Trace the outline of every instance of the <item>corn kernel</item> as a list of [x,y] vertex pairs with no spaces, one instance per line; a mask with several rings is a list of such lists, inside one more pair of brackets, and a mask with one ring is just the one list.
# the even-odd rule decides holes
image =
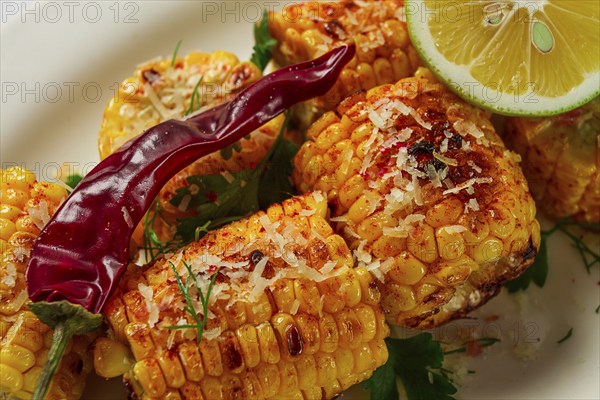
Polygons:
[[410,253],[405,251],[400,255],[394,258],[394,265],[387,274],[394,282],[405,285],[413,285],[422,279],[425,275],[427,271],[427,267],[414,256]]
[[10,366],[0,362],[0,388],[10,393],[16,392],[20,390],[23,386],[23,377],[21,373],[16,369]]
[[133,368],[133,372],[137,381],[141,384],[145,393],[153,397],[163,396],[167,389],[167,386],[157,360],[152,358],[146,358],[136,363]]
[[441,258],[447,260],[452,260],[461,256],[465,251],[465,244],[461,232],[448,232],[448,227],[442,227],[436,229],[436,236],[438,252]]
[[503,242],[492,236],[490,236],[474,247],[473,252],[473,257],[476,262],[480,264],[497,261],[502,254],[503,248]]
[[432,263],[437,259],[438,255],[435,234],[433,229],[430,225],[422,224],[415,227],[412,232],[407,241],[407,248],[413,255],[425,263]]

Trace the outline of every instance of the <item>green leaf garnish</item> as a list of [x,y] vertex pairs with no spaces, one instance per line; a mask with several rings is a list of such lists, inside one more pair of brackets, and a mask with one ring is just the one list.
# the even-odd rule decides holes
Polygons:
[[[190,265],[183,261],[183,263],[188,273],[188,274],[185,284],[184,284],[181,276],[172,262],[169,262],[175,275],[178,286],[185,300],[185,305],[184,310],[191,316],[195,323],[191,324],[175,325],[167,326],[166,329],[176,330],[181,329],[197,329],[197,343],[200,343],[207,319],[210,295],[218,273],[218,269],[211,275],[209,285],[205,295],[203,292],[198,282],[198,278],[193,272]],[[194,308],[192,299],[190,293],[190,282],[193,283],[197,290],[199,299],[203,309],[202,318],[199,317]]]
[[570,338],[572,336],[573,332],[573,328],[570,328],[566,335],[564,337],[557,341],[558,344],[560,344],[564,342]]
[[254,35],[255,43],[251,60],[261,71],[264,71],[271,58],[273,49],[278,42],[270,35],[268,27],[269,17],[268,9],[264,9],[263,16],[260,22],[254,26]]
[[595,231],[600,231],[600,224],[578,223],[568,218],[558,222],[555,226],[548,230],[541,232],[541,237],[540,248],[533,264],[521,275],[515,279],[508,282],[505,285],[510,293],[512,293],[522,290],[526,290],[532,282],[539,287],[543,287],[546,281],[548,273],[548,239],[558,231],[569,238],[572,244],[578,251],[589,275],[593,266],[600,265],[600,249],[596,250],[590,247],[585,241],[583,234],[574,232],[574,230],[581,229],[589,229]]
[[183,244],[197,240],[209,231],[243,218],[269,206],[275,202],[279,202],[291,196],[294,192],[290,177],[292,172],[292,160],[298,148],[282,136],[288,121],[287,117],[276,139],[264,159],[254,168],[226,174],[195,175],[187,178],[188,185],[177,190],[176,194],[171,201],[173,205],[178,207],[185,199],[188,205],[188,209],[196,210],[196,215],[178,220],[177,229],[177,236]]
[[182,42],[181,38],[177,43],[173,54],[170,66],[173,67],[175,66],[175,64],[177,56],[180,46]]
[[143,243],[144,255],[147,262],[153,260],[160,255],[175,250],[180,247],[177,240],[173,240],[166,242],[162,242],[155,230],[155,225],[158,218],[164,222],[168,227],[172,224],[162,217],[162,210],[158,199],[156,199],[153,208],[149,209],[144,218],[143,223],[144,230],[143,239]]
[[400,380],[406,393],[408,400],[455,400],[452,396],[457,390],[442,368],[444,356],[440,343],[435,341],[430,333],[422,333],[407,339],[386,339],[389,356],[388,361],[383,366],[376,370],[371,378],[362,384],[371,391],[371,400],[397,400],[399,395],[396,383],[396,377]]
[[83,178],[80,174],[75,174],[72,174],[66,177],[65,182],[65,184],[71,188],[71,189],[75,189],[75,188]]

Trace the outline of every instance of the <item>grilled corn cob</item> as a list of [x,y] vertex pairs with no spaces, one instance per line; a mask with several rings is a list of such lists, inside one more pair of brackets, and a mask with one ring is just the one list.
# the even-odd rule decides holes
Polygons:
[[523,157],[523,169],[536,202],[549,217],[558,219],[572,216],[580,222],[600,223],[600,99],[597,98],[583,107],[559,116],[548,118],[512,118],[508,120],[505,139],[508,145]]
[[[192,52],[183,58],[154,60],[137,67],[133,76],[123,81],[119,87],[119,91],[106,107],[99,135],[99,149],[101,157],[105,158],[127,141],[135,137],[150,127],[170,118],[180,118],[190,111],[212,107],[230,99],[238,92],[258,80],[263,74],[252,62],[241,62],[231,52],[217,51],[211,54]],[[230,147],[230,155],[222,156],[220,152],[202,158],[183,170],[168,183],[159,195],[160,218],[153,218],[155,231],[162,241],[168,241],[173,237],[172,227],[177,219],[190,215],[190,210],[173,206],[170,201],[175,195],[177,189],[188,184],[184,181],[189,176],[203,174],[214,174],[239,171],[256,165],[265,156],[281,126],[284,118],[277,118],[253,133],[249,138],[240,140],[236,145]],[[141,245],[142,228],[137,230],[134,240]]]
[[501,283],[519,274],[532,262],[540,243],[539,223],[535,220],[535,206],[522,173],[517,164],[517,156],[505,148],[483,111],[467,105],[442,87],[425,79],[407,78],[393,85],[384,85],[345,100],[336,111],[326,113],[308,129],[309,141],[304,144],[296,157],[294,179],[300,192],[319,190],[327,193],[339,234],[346,239],[358,262],[377,276],[382,295],[382,304],[389,322],[396,325],[425,328],[438,325],[453,317],[460,316],[483,303],[498,292]]
[[[2,256],[0,270],[0,392],[19,399],[30,399],[39,375],[46,361],[53,334],[50,328],[41,322],[27,308],[28,298],[24,273],[28,260],[29,251],[42,226],[50,217],[67,194],[63,188],[51,183],[37,182],[33,173],[20,168],[11,168],[0,172],[0,244]],[[66,351],[48,392],[46,399],[79,399],[83,391],[85,377],[92,367],[91,358],[86,351],[91,340],[90,336],[75,337]]]
[[[210,234],[167,259],[159,260],[141,272],[137,270],[126,275],[122,290],[111,299],[105,310],[115,341],[128,344],[135,358],[133,366],[125,375],[127,386],[143,399],[165,398],[174,399],[315,399],[330,398],[350,386],[365,379],[388,358],[384,339],[390,332],[379,304],[379,292],[364,268],[354,269],[352,255],[341,237],[334,234],[326,219],[327,207],[324,197],[318,192],[288,200]],[[202,339],[198,345],[196,329],[170,330],[165,327],[194,323],[193,318],[184,310],[185,300],[177,283],[174,269],[182,278],[182,285],[190,279],[189,270],[197,277],[205,295],[211,274],[217,274],[208,302],[207,322]],[[121,361],[129,356],[115,344],[116,352],[122,352],[115,367],[109,366],[103,354],[111,353],[111,345],[106,341],[97,352],[96,370],[122,372]],[[202,306],[193,299],[195,311],[202,318]]]
[[377,1],[373,0],[359,1],[344,0],[339,2],[303,2],[285,7],[281,13],[271,13],[269,25],[270,33],[278,42],[273,52],[273,57],[276,64],[283,66],[315,58],[349,40],[354,40],[358,46],[355,58],[348,64],[335,85],[326,95],[303,104],[298,111],[303,125],[307,126],[323,112],[334,109],[343,98],[361,89],[367,90],[377,85],[395,82],[400,79],[412,75],[420,63],[417,54],[411,44],[404,19],[404,2],[399,0],[391,0]]

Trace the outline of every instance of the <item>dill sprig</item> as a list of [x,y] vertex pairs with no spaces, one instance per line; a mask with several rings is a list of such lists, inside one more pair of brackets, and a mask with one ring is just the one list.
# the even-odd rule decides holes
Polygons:
[[[186,116],[194,112],[201,107],[202,103],[201,104],[201,99],[198,90],[203,80],[203,76],[202,75],[194,88],[190,99],[190,104],[188,109],[184,115],[185,116]],[[196,102],[197,103],[197,107],[195,107]]]
[[173,54],[170,66],[174,68],[175,64],[178,52],[182,42],[181,38],[177,43]]
[[[210,295],[218,273],[218,269],[214,272],[210,278],[210,282],[205,295],[202,290],[198,282],[197,276],[193,272],[189,264],[184,261],[182,261],[188,273],[188,276],[184,285],[182,278],[174,264],[170,262],[173,271],[175,275],[178,286],[185,300],[185,305],[184,310],[191,316],[194,321],[194,324],[173,325],[165,327],[172,330],[185,329],[196,329],[197,333],[197,342],[200,343],[207,320]],[[190,283],[192,281],[197,290],[202,307],[202,318],[200,318],[193,307],[193,302],[190,293]]]

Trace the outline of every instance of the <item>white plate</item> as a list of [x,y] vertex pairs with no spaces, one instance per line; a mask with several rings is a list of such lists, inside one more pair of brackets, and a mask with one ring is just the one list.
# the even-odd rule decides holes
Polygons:
[[[242,60],[250,56],[252,47],[252,23],[259,17],[262,6],[259,1],[167,2],[148,1],[114,2],[40,2],[2,1],[1,5],[1,72],[0,143],[2,167],[19,164],[34,170],[40,178],[52,178],[61,162],[69,162],[73,167],[84,171],[97,162],[96,138],[104,106],[114,92],[118,81],[129,75],[135,65],[159,55],[169,56],[178,40],[182,40],[180,55],[194,49],[208,52],[219,49],[234,51]],[[548,281],[543,290],[532,286],[524,296],[502,295],[476,313],[481,319],[459,321],[434,333],[440,338],[455,336],[456,326],[471,329],[483,336],[501,334],[503,342],[487,350],[484,356],[470,362],[469,368],[476,371],[470,382],[459,389],[458,398],[470,399],[600,399],[600,324],[595,309],[600,304],[599,271],[597,267],[588,276],[576,252],[563,237],[557,235],[550,240],[550,272]],[[124,399],[124,393],[116,381],[105,382],[93,377],[84,399]],[[525,361],[514,357],[513,347],[524,343],[537,348],[533,360]],[[561,345],[556,343],[572,327],[573,337]],[[486,324],[485,317],[500,315],[499,320]],[[516,298],[527,304],[524,308],[517,305]],[[272,6],[278,2],[265,2]]]

